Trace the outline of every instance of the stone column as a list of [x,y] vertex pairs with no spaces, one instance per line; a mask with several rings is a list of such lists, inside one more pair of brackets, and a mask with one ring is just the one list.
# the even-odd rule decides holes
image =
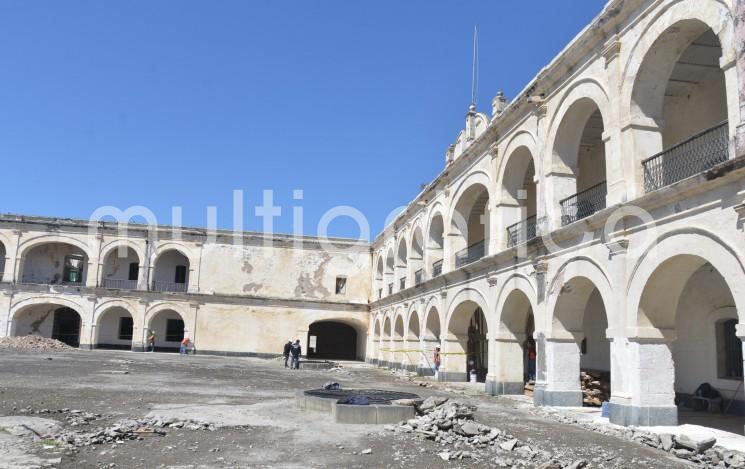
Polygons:
[[576,179],[574,175],[570,172],[565,172],[553,171],[545,175],[545,202],[546,207],[545,222],[549,233],[561,227],[562,224],[560,200],[575,193],[576,189],[575,183]]
[[[445,227],[444,240],[442,272],[444,274],[455,269],[455,253],[459,250],[455,248],[458,244],[461,234],[450,231],[449,227]],[[461,244],[465,247],[467,243],[465,241]]]
[[745,156],[745,122],[742,121],[745,114],[745,0],[737,0],[735,7],[735,38],[737,58],[736,57],[740,108],[739,110],[740,118],[737,125],[737,135],[735,147],[735,156]]
[[443,342],[443,354],[442,365],[439,372],[439,381],[466,382],[468,377],[467,374],[467,366],[466,347],[463,345],[467,343],[468,336],[463,334],[457,334],[447,333],[447,337]]
[[133,313],[133,338],[131,346],[131,351],[136,352],[144,352],[146,349],[147,330],[146,315],[148,304],[147,300],[139,300],[137,303],[137,309]]
[[493,395],[521,395],[524,391],[524,357],[523,344],[525,340],[525,334],[514,335],[501,333],[497,335],[493,341],[490,341],[490,350],[494,347],[494,366],[490,363],[490,375],[487,379],[486,388],[487,393]]
[[0,337],[10,336],[11,332],[12,318],[10,315],[10,310],[12,294],[10,291],[2,291],[0,294],[0,313],[3,318],[0,322]]
[[15,244],[10,246],[6,246],[6,260],[2,280],[3,282],[20,283],[21,279],[19,276],[21,268],[21,260],[19,254],[19,247],[22,231],[17,229],[12,231],[15,238]]
[[614,396],[609,407],[610,422],[621,425],[656,426],[677,425],[677,410],[674,391],[675,371],[671,347],[672,338],[629,338],[626,348],[627,389],[629,396]]
[[440,346],[440,340],[432,334],[424,332],[422,335],[420,359],[420,367],[417,373],[422,376],[434,376],[434,353],[435,347]]
[[573,338],[564,339],[539,337],[537,343],[539,356],[543,356],[542,364],[544,365],[542,369],[543,373],[538,373],[534,394],[534,403],[538,406],[551,406],[582,407],[582,395],[580,381],[580,349],[579,344],[583,338],[581,334],[575,333]]
[[82,297],[83,310],[79,312],[81,319],[80,339],[79,348],[89,350],[94,348],[96,332],[95,316],[94,316],[96,304],[96,295],[87,295]]

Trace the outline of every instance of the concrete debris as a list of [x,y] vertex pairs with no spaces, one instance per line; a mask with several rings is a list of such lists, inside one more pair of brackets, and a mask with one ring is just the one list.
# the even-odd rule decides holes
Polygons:
[[38,351],[74,351],[79,349],[77,349],[57,340],[49,338],[45,338],[37,335],[25,335],[27,336],[9,337],[0,338],[0,350]]
[[366,455],[372,454],[372,450],[373,449],[369,448],[362,451],[361,450],[361,454]]
[[603,372],[581,371],[580,376],[581,387],[583,395],[583,404],[589,406],[601,407],[602,403],[610,400],[610,374]]
[[591,431],[631,441],[664,451],[677,458],[705,467],[736,468],[745,468],[745,454],[715,446],[716,438],[712,437],[698,440],[685,435],[657,434],[646,431],[634,426],[622,427],[600,423],[580,420],[543,408],[536,408],[532,412],[545,417],[550,417],[560,422],[580,426]]

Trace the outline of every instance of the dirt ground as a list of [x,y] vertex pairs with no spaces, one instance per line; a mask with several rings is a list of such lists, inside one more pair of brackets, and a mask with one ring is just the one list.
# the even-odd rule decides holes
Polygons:
[[[476,421],[501,429],[530,444],[531,447],[561,455],[564,460],[586,460],[590,467],[691,467],[665,453],[630,442],[539,417],[511,399],[484,396],[470,397],[450,393],[444,386],[423,387],[363,363],[344,363],[344,372],[288,370],[277,360],[109,351],[44,353],[3,351],[0,355],[0,444],[0,468],[43,466],[66,468],[189,468],[258,467],[455,467],[484,466],[485,460],[443,461],[437,454],[443,449],[435,443],[387,431],[381,426],[334,424],[329,415],[298,411],[294,404],[295,391],[316,388],[329,381],[337,381],[344,387],[387,389],[418,393],[422,398],[435,394],[466,401],[477,406]],[[164,436],[147,436],[137,440],[78,447],[75,451],[66,450],[50,441],[27,435],[15,436],[2,426],[13,416],[39,418],[38,424],[57,425],[63,430],[91,431],[126,418],[172,419],[210,423],[214,429],[164,428]],[[67,417],[84,413],[102,415],[84,424]]]

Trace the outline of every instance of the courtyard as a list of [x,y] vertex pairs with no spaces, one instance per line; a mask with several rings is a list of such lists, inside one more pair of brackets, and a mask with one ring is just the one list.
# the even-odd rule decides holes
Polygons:
[[[289,370],[277,359],[244,358],[119,351],[3,351],[0,360],[0,466],[77,468],[98,467],[156,468],[227,467],[455,467],[482,466],[505,458],[494,451],[474,452],[473,458],[443,461],[441,444],[392,431],[390,425],[336,425],[329,415],[296,410],[294,398],[297,391],[317,388],[332,380],[347,388],[374,388],[415,393],[424,398],[435,395],[477,406],[475,421],[498,428],[536,451],[552,453],[558,465],[545,467],[691,467],[667,453],[637,443],[591,431],[538,414],[531,405],[509,397],[491,397],[446,383],[405,379],[400,375],[360,362],[342,362],[342,371]],[[38,427],[59,425],[53,432],[91,432],[116,425],[126,419],[173,422],[153,433],[136,439],[70,447],[56,443]],[[514,455],[514,465],[540,466]],[[15,431],[12,426],[37,430],[40,435]]]

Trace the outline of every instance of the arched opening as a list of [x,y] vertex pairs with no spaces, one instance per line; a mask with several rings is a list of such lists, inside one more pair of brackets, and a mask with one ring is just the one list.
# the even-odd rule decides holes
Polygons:
[[80,285],[86,283],[88,258],[84,251],[78,247],[71,244],[56,242],[51,242],[32,247],[23,257],[23,268],[21,278],[21,283],[32,284],[59,284]]
[[386,257],[385,272],[386,290],[386,294],[389,295],[393,294],[394,290],[395,268],[395,262],[394,258],[393,249],[389,249]]
[[183,254],[176,250],[168,250],[159,255],[155,263],[152,290],[163,292],[187,292],[188,289],[190,264],[188,258]]
[[384,277],[384,263],[382,255],[378,257],[376,269],[375,274],[375,291],[377,295],[377,299],[381,299],[383,297]]
[[420,327],[418,315],[416,311],[411,311],[407,327],[407,332],[404,345],[405,349],[404,356],[404,366],[410,371],[416,371],[421,365],[419,347],[420,349]]
[[526,294],[521,290],[515,289],[506,297],[500,317],[500,333],[497,339],[498,374],[497,378],[500,389],[495,390],[495,394],[521,394],[525,392],[532,393],[536,379],[537,347],[534,339],[535,321],[531,304]]
[[407,286],[407,273],[408,251],[405,237],[402,237],[399,242],[397,251],[396,262],[396,276],[398,284],[398,291],[404,290]]
[[[677,404],[677,420],[679,424],[688,423],[714,427],[743,435],[743,421],[741,416],[745,414],[745,396],[742,388],[743,378],[742,343],[736,335],[735,327],[738,322],[738,314],[732,293],[724,277],[714,266],[701,257],[692,255],[677,255],[663,262],[657,267],[644,288],[638,310],[638,327],[660,331],[655,335],[670,338],[666,340],[650,340],[647,346],[654,348],[656,359],[642,364],[644,380],[654,375],[656,405],[667,406],[674,411]],[[706,382],[720,395],[711,402],[695,399],[696,390]],[[710,412],[694,411],[703,409],[719,413],[715,419]],[[728,416],[721,415],[726,409]]]
[[393,368],[402,368],[404,356],[403,349],[404,351],[404,323],[402,315],[398,313],[394,325],[394,331],[392,343],[393,357]]
[[481,308],[475,302],[467,300],[456,307],[452,314],[448,327],[448,334],[446,354],[446,379],[456,381],[467,381],[471,379],[471,374],[475,371],[477,382],[485,382],[488,366],[488,345],[487,336],[488,332],[486,318]]
[[140,274],[140,259],[136,252],[131,247],[123,246],[112,249],[106,256],[104,260],[102,278],[102,285],[104,288],[117,289],[127,289],[132,290],[137,289],[137,286]]
[[611,394],[611,364],[610,343],[605,335],[608,325],[606,308],[599,291],[591,280],[585,277],[573,277],[562,285],[561,289],[554,308],[553,325],[553,336],[549,342],[554,359],[548,361],[547,376],[548,388],[555,393],[564,393],[568,400],[561,405],[601,406],[603,402],[609,402]]
[[451,222],[451,232],[456,235],[452,237],[454,257],[454,264],[456,268],[463,266],[482,258],[487,254],[489,234],[489,194],[487,188],[480,184],[474,184],[465,190],[456,203]]
[[354,327],[348,325],[337,321],[320,321],[311,324],[308,333],[309,337],[308,358],[332,359],[353,360],[357,360],[357,332]]
[[0,241],[0,282],[7,282],[13,279],[7,279],[5,273],[7,253],[5,245]]
[[434,375],[435,368],[434,357],[435,348],[441,346],[441,341],[440,337],[441,331],[439,315],[437,309],[433,306],[427,312],[423,334],[423,353],[421,354],[423,361],[421,374],[426,375]]
[[413,272],[414,285],[418,285],[425,280],[424,270],[423,265],[424,261],[423,238],[421,227],[416,227],[413,232],[411,239],[411,251],[409,259],[411,271]]
[[79,347],[81,336],[81,317],[78,312],[71,308],[52,304],[41,304],[27,307],[15,314],[11,328],[11,334],[14,336],[37,335],[42,337],[55,339],[73,347]]
[[116,306],[108,309],[100,315],[96,329],[96,340],[95,347],[103,349],[117,349],[130,350],[132,347],[132,343],[134,335],[134,323],[132,315],[125,308]]
[[430,274],[432,278],[436,277],[442,273],[442,269],[444,248],[444,225],[442,216],[438,213],[432,217],[428,232],[428,242],[426,250],[429,264],[430,266]]
[[645,191],[651,191],[691,176],[727,159],[729,142],[727,100],[724,73],[720,66],[722,50],[719,38],[706,24],[698,20],[685,20],[674,25],[660,35],[647,52],[634,82],[631,107],[633,120],[640,124],[634,131],[635,144],[643,167]]
[[371,356],[373,357],[374,363],[378,363],[379,360],[381,360],[380,353],[381,327],[379,317],[374,322],[374,326],[373,331]]
[[591,98],[581,98],[571,105],[562,119],[557,132],[553,151],[554,169],[557,173],[564,173],[563,177],[556,176],[554,186],[561,210],[561,224],[565,225],[587,217],[604,208],[606,204],[606,154],[605,143],[603,139],[604,123],[602,115],[596,103]]
[[148,336],[155,335],[155,351],[172,352],[178,352],[180,343],[186,335],[185,322],[183,318],[177,311],[166,309],[158,312],[151,318],[148,325],[148,329],[145,334],[146,344]]
[[502,199],[499,206],[506,229],[507,247],[512,247],[536,237],[537,215],[535,168],[532,154],[527,147],[522,146],[516,149],[509,157],[503,175]]
[[386,315],[383,325],[383,332],[381,346],[381,357],[383,358],[381,366],[389,366],[392,362],[391,342],[392,338],[391,329],[391,324],[390,317]]

